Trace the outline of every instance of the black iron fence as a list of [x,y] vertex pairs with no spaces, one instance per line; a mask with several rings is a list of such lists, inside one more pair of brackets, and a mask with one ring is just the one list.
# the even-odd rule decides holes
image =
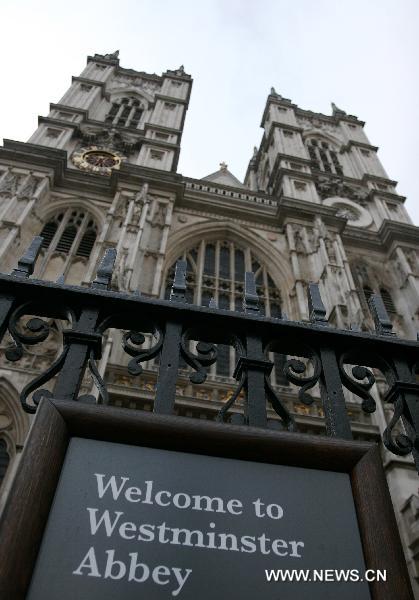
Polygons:
[[[64,320],[71,325],[62,331],[62,350],[56,360],[21,391],[20,399],[25,412],[34,413],[43,395],[65,400],[97,401],[92,396],[79,396],[84,373],[88,368],[99,393],[97,402],[106,404],[108,400],[106,385],[99,373],[96,361],[101,358],[103,336],[110,328],[123,330],[123,349],[131,358],[127,366],[130,376],[141,376],[144,362],[157,358],[158,374],[154,405],[154,413],[173,414],[180,362],[185,361],[190,368],[189,380],[196,385],[206,381],[208,368],[217,361],[217,345],[234,346],[237,358],[234,377],[237,381],[235,392],[218,413],[218,421],[229,420],[234,403],[244,391],[244,415],[234,420],[251,426],[268,427],[267,404],[274,410],[283,429],[294,432],[298,425],[281,398],[280,392],[271,383],[272,353],[282,355],[283,377],[298,388],[298,400],[307,406],[313,403],[312,389],[319,385],[327,435],[347,439],[353,438],[346,406],[344,388],[360,398],[364,412],[373,413],[377,408],[372,390],[378,372],[388,386],[383,401],[393,406],[392,416],[383,434],[383,442],[388,450],[401,457],[412,453],[419,473],[419,384],[416,377],[419,367],[419,342],[398,339],[392,331],[392,325],[380,296],[374,294],[369,301],[375,324],[375,333],[366,333],[355,330],[339,330],[328,326],[325,309],[316,283],[308,285],[309,323],[264,317],[260,311],[253,273],[246,273],[242,313],[218,309],[213,301],[208,308],[186,303],[186,262],[177,262],[170,300],[158,300],[110,290],[116,250],[108,249],[89,288],[65,285],[60,279],[55,283],[31,279],[42,242],[37,236],[11,275],[0,275],[0,335],[2,340],[7,330],[14,341],[6,350],[7,361],[20,361],[25,348],[45,341],[50,333],[49,320]],[[52,392],[42,387],[52,380],[54,384]],[[154,341],[145,345],[146,338]]]

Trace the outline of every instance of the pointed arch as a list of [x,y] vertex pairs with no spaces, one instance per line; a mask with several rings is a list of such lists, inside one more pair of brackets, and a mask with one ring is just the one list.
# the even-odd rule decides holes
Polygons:
[[0,485],[3,492],[9,478],[8,476],[13,468],[14,462],[19,450],[23,445],[29,429],[29,416],[22,410],[19,400],[19,395],[13,385],[5,377],[0,377]]
[[121,98],[129,95],[136,96],[142,99],[148,104],[154,103],[153,95],[145,90],[139,88],[134,86],[129,86],[127,87],[119,87],[121,88],[116,87],[110,90],[110,96],[111,100],[117,99],[121,99]]
[[144,114],[148,109],[153,100],[151,96],[145,92],[133,87],[126,87],[119,90],[113,90],[111,93],[110,104],[110,108],[105,118],[105,122],[113,126],[124,127],[137,128]]
[[312,128],[314,129],[308,129],[303,131],[302,137],[305,142],[307,139],[314,138],[322,140],[329,143],[333,146],[338,149],[340,148],[342,144],[341,140],[332,134],[331,134],[320,129]]
[[[168,268],[186,251],[196,245],[203,239],[209,241],[225,240],[234,242],[245,248],[249,248],[260,264],[266,267],[276,287],[281,291],[284,303],[284,309],[289,313],[290,311],[288,293],[293,287],[293,276],[288,257],[284,254],[270,242],[251,230],[231,221],[206,221],[201,223],[194,223],[192,232],[190,226],[183,228],[176,232],[169,238],[164,273],[164,280],[166,279]],[[162,289],[162,296],[165,290]]]
[[39,234],[44,238],[42,243],[43,253],[43,258],[37,270],[37,276],[55,280],[59,276],[64,275],[69,283],[79,284],[83,277],[86,265],[90,258],[100,228],[91,210],[84,207],[82,203],[73,203],[69,206],[68,200],[63,207],[63,201],[53,204],[45,214],[43,227]]
[[364,259],[354,259],[350,264],[355,284],[361,304],[365,311],[370,311],[369,304],[369,299],[374,293],[380,295],[389,316],[391,318],[397,315],[397,309],[393,299],[394,289],[391,293],[392,286],[389,287],[388,274],[382,266],[376,262],[369,261]]
[[308,131],[303,134],[303,138],[311,160],[311,168],[314,170],[326,172],[340,176],[343,176],[343,169],[338,158],[338,154],[341,143],[333,136],[320,131]]
[[[177,232],[170,238],[164,275],[162,294],[168,297],[173,279],[175,262],[181,257],[187,260],[187,300],[192,303],[208,306],[213,297],[220,309],[242,311],[245,271],[252,271],[255,275],[257,291],[262,313],[274,318],[280,318],[285,310],[289,315],[289,293],[293,280],[289,262],[274,246],[255,232],[229,221],[194,223],[192,234],[190,228],[185,228]],[[217,347],[217,362],[210,371],[213,376],[232,377],[237,358],[232,347],[220,344]],[[275,353],[271,358],[275,364],[272,374],[276,383],[282,385],[286,383],[282,375],[283,357]]]
[[37,210],[37,215],[41,222],[45,223],[52,219],[55,214],[66,210],[70,207],[76,210],[81,210],[90,214],[93,218],[97,225],[99,230],[101,230],[105,223],[105,216],[103,210],[96,206],[90,197],[85,199],[77,196],[70,196],[47,198],[45,202],[41,203]]

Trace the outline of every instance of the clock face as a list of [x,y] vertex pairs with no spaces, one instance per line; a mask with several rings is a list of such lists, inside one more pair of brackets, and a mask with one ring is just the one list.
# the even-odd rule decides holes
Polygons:
[[86,162],[97,167],[106,167],[111,168],[117,165],[119,161],[118,157],[116,157],[112,154],[108,152],[95,150],[86,152],[83,157]]
[[119,169],[121,162],[125,157],[118,153],[107,149],[95,146],[91,146],[87,148],[82,148],[74,153],[72,157],[72,161],[75,166],[82,170],[103,175],[111,175],[112,171],[116,169]]

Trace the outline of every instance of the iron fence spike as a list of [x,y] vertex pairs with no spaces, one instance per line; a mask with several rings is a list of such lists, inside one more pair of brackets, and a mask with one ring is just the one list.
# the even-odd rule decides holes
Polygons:
[[255,276],[253,272],[245,272],[245,284],[243,300],[243,308],[245,313],[254,313],[256,314],[260,312],[259,301],[256,286]]
[[96,278],[91,285],[92,288],[102,288],[109,289],[111,284],[112,276],[117,253],[116,248],[107,248],[97,270]]
[[323,325],[328,325],[326,317],[326,310],[321,297],[319,286],[317,283],[309,283],[308,288],[308,300],[309,318],[312,323]]
[[172,286],[170,296],[170,301],[182,302],[186,302],[186,275],[187,265],[186,261],[182,260],[178,260],[176,263],[174,280]]
[[36,236],[32,239],[31,243],[23,255],[18,262],[18,267],[11,272],[13,276],[28,278],[33,274],[37,259],[41,250],[42,245],[44,238],[40,236]]

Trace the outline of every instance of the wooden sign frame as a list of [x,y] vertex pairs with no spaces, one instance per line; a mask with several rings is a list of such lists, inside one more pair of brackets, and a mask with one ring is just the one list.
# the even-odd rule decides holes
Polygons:
[[111,407],[43,399],[40,405],[0,521],[0,597],[4,600],[24,600],[29,586],[52,502],[70,439],[76,437],[141,446],[282,465],[348,473],[350,477],[365,561],[367,569],[387,570],[387,581],[370,582],[372,600],[413,600],[411,585],[378,448],[375,444],[217,423]]

